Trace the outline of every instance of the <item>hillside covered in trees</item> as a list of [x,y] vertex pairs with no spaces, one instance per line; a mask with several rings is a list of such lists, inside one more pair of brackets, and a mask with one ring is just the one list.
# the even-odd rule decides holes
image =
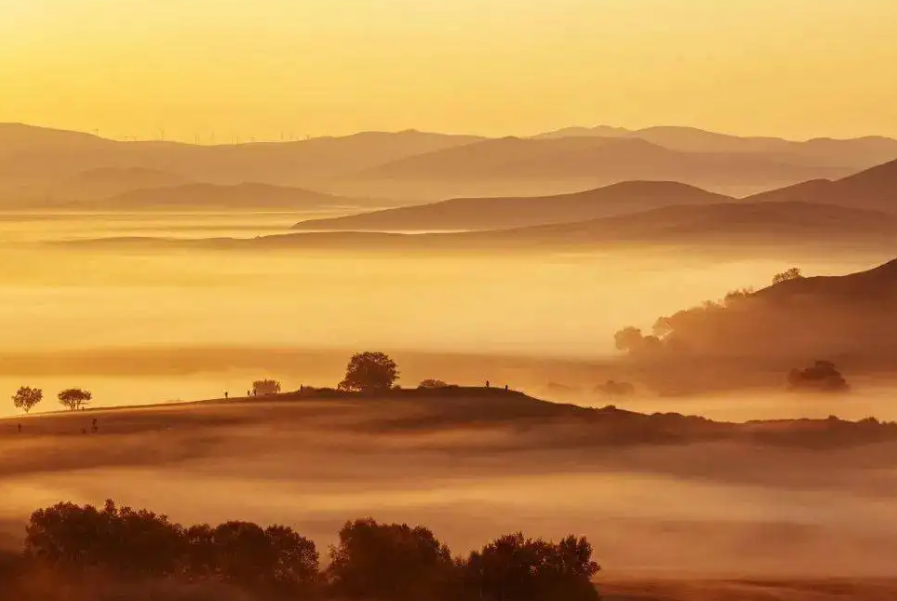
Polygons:
[[[710,301],[657,319],[649,332],[631,326],[618,331],[615,336],[616,346],[638,364],[653,370],[655,377],[671,364],[720,365],[779,367],[785,375],[792,368],[817,360],[831,361],[860,370],[897,371],[897,321],[894,316],[897,299],[897,259],[870,270],[842,276],[804,277],[797,268],[776,275],[771,286],[757,291],[746,289],[732,291],[719,301]],[[726,373],[726,377],[738,378],[737,374]]]

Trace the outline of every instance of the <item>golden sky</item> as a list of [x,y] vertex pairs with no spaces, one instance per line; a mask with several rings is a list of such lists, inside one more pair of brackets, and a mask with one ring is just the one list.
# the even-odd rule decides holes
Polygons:
[[278,139],[283,131],[299,136],[413,128],[453,132],[524,135],[566,126],[604,124],[633,127],[661,124],[691,125],[722,131],[803,138],[822,135],[842,137],[871,134],[897,135],[897,0],[0,0],[0,120],[99,132],[110,137],[155,137],[162,126],[169,138],[229,141],[232,137]]

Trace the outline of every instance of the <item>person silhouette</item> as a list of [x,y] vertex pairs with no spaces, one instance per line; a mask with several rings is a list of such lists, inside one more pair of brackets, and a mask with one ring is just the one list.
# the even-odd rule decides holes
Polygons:
[[93,418],[92,423],[92,432],[96,433],[97,431],[98,433],[98,425],[97,418]]
[[490,388],[490,382],[488,379],[486,382],[486,388]]
[[227,399],[228,399],[229,395],[228,391],[225,391],[224,394],[224,398]]

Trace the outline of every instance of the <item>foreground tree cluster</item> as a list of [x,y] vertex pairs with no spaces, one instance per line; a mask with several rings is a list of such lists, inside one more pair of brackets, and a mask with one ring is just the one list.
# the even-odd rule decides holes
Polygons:
[[464,558],[457,558],[429,529],[401,524],[381,524],[369,518],[346,523],[339,533],[339,543],[330,549],[330,564],[322,570],[315,543],[285,526],[262,527],[250,522],[228,522],[217,526],[199,525],[184,527],[150,511],[119,507],[109,500],[103,508],[63,503],[34,512],[27,527],[23,564],[75,579],[80,575],[132,581],[167,579],[177,582],[225,584],[270,599],[338,598],[389,601],[443,600],[460,601],[587,601],[599,599],[591,579],[600,569],[592,559],[592,548],[586,539],[569,536],[558,543],[529,539],[518,533],[502,537]]

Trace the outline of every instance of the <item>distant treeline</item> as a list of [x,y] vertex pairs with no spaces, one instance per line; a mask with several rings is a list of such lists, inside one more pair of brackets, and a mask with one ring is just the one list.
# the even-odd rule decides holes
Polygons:
[[[32,513],[22,554],[0,564],[0,590],[14,592],[19,600],[69,598],[39,595],[41,582],[65,582],[72,599],[118,599],[101,593],[107,583],[129,583],[136,591],[148,583],[166,583],[170,590],[195,592],[189,596],[165,593],[163,599],[225,599],[224,590],[271,599],[355,599],[389,601],[591,601],[599,598],[591,579],[600,569],[592,559],[592,547],[585,538],[569,536],[556,543],[515,534],[504,536],[465,557],[457,557],[426,527],[379,523],[370,518],[347,522],[339,532],[339,543],[329,549],[329,564],[322,568],[316,543],[285,526],[263,527],[251,522],[228,522],[215,526],[203,524],[186,527],[150,511],[119,507],[109,500],[103,508],[62,503]],[[219,591],[209,597],[196,591]]]

